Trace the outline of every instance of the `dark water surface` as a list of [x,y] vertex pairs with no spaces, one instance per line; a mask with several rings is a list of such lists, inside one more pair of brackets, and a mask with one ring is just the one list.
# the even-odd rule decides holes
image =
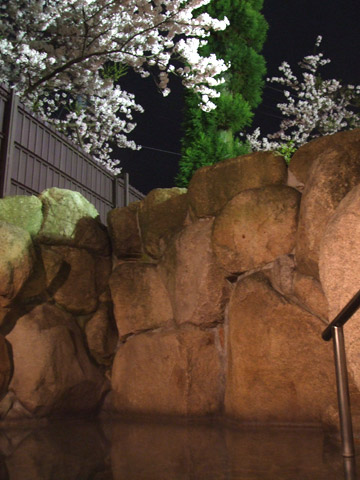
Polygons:
[[317,429],[261,428],[249,428],[234,426],[194,424],[121,422],[73,421],[54,422],[45,426],[34,426],[30,428],[10,428],[0,430],[0,480],[346,480],[358,479],[351,471],[351,465],[347,467],[349,473],[345,475],[343,460],[340,453],[340,446]]

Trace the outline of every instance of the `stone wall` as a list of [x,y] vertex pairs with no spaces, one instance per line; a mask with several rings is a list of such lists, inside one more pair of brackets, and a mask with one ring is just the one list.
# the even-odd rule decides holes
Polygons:
[[[4,420],[104,411],[110,414],[223,415],[246,422],[338,425],[332,345],[321,340],[322,329],[360,288],[360,134],[360,129],[314,140],[297,151],[288,168],[282,157],[269,152],[249,154],[198,170],[187,189],[155,189],[143,201],[109,212],[108,231],[97,221],[97,212],[80,194],[52,188],[38,197],[10,197],[0,200],[1,259],[0,264],[0,387],[1,391],[0,416]],[[360,312],[345,327],[353,409],[360,412]]]

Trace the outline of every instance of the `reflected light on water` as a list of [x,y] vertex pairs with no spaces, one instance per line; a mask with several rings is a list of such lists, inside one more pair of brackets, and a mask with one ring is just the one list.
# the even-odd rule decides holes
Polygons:
[[77,421],[55,422],[43,427],[0,429],[0,479],[9,480],[206,480],[357,480],[355,459],[342,459],[339,445],[335,443],[320,430],[307,428],[249,428],[225,425],[134,422]]

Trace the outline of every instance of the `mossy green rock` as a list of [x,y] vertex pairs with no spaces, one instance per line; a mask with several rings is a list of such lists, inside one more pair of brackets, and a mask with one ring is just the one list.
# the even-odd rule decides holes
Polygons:
[[54,244],[61,244],[80,247],[93,251],[105,254],[109,254],[109,240],[106,230],[98,220],[99,214],[95,207],[85,198],[78,192],[53,187],[44,191],[39,197],[43,204],[43,223],[37,238],[37,240],[43,243]]
[[0,220],[22,228],[28,232],[32,236],[37,235],[41,227],[43,218],[42,211],[42,202],[37,197],[33,196],[17,195],[19,196],[10,196],[0,199]]

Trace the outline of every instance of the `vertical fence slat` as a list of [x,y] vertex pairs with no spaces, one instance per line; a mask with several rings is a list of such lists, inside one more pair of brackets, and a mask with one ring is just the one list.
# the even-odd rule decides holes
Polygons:
[[119,205],[117,191],[117,187],[118,181],[116,177],[113,177],[112,182],[112,208],[116,208]]
[[18,100],[13,91],[11,91],[6,107],[5,105],[4,120],[3,124],[4,126],[4,139],[1,150],[0,169],[0,198],[10,194],[11,184],[11,158],[14,146],[14,139],[16,123]]
[[130,174],[126,173],[124,175],[124,206],[128,206],[130,202],[129,201],[129,175]]

